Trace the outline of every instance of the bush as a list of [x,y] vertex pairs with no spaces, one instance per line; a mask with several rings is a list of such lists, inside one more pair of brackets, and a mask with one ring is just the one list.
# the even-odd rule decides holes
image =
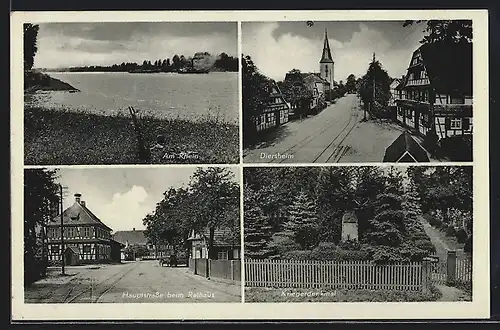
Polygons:
[[416,247],[425,251],[432,252],[436,252],[435,247],[429,239],[426,240],[423,239],[415,241],[415,245]]
[[447,156],[452,161],[472,161],[472,135],[466,135],[464,136],[455,136],[446,138],[440,141],[440,149],[443,155]]
[[411,232],[410,236],[412,240],[416,242],[416,241],[421,240],[429,240],[429,238],[427,234],[423,231],[416,231],[412,233]]
[[454,227],[451,225],[446,228],[446,236],[454,236],[456,235],[456,231]]
[[313,251],[309,250],[295,250],[293,251],[289,251],[282,254],[282,258],[286,260],[312,260],[311,253]]
[[436,133],[434,132],[429,132],[425,137],[423,143],[424,148],[425,148],[431,153],[435,153],[438,147],[438,137]]
[[468,236],[464,229],[459,229],[461,230],[456,231],[455,235],[457,239],[458,243],[465,243],[465,240],[466,242]]
[[440,228],[442,225],[443,224],[441,220],[435,216],[428,216],[428,221],[430,225],[436,228]]

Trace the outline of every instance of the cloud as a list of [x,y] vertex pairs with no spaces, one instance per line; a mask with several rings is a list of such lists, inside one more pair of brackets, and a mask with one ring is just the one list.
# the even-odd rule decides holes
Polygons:
[[142,220],[145,216],[147,214],[153,210],[151,205],[145,203],[148,199],[148,195],[145,189],[141,186],[134,186],[124,193],[116,193],[114,194],[110,203],[93,206],[92,210],[95,210],[97,216],[115,231],[122,230],[130,230],[133,228],[139,229],[143,228]]
[[142,24],[124,24],[110,23],[76,24],[47,24],[41,26],[38,38],[38,51],[35,57],[35,67],[44,68],[52,68],[87,65],[105,65],[118,64],[122,62],[136,62],[140,63],[144,60],[152,60],[170,58],[175,54],[189,56],[193,56],[195,52],[207,51],[215,55],[225,52],[232,56],[237,56],[237,41],[236,24],[223,23],[176,23],[162,24],[158,23]]
[[[418,45],[418,41],[421,37],[421,32],[417,29],[411,30],[399,40],[394,41],[389,40],[388,36],[370,25],[360,22],[358,27],[352,30],[351,38],[341,41],[335,39],[335,31],[329,31],[328,37],[335,64],[334,69],[334,77],[335,81],[345,80],[348,75],[352,73],[358,76],[363,75],[366,71],[374,53],[383,66],[391,76],[397,77],[405,73],[411,55]],[[279,27],[278,23],[248,23],[243,25],[242,32],[243,53],[251,56],[261,72],[276,80],[282,80],[289,70],[296,68],[304,72],[319,72],[319,61],[322,53],[323,43],[323,38],[313,38],[285,33],[273,38],[273,32]],[[400,42],[410,43],[408,47],[393,47]]]

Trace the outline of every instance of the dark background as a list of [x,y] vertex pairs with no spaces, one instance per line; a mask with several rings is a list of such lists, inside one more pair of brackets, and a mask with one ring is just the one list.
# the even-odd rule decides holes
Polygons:
[[[441,1],[431,0],[417,1],[413,0],[405,1],[392,1],[376,2],[368,0],[332,1],[272,1],[202,1],[196,0],[188,1],[159,1],[143,0],[139,1],[93,0],[78,1],[58,0],[12,0],[10,4],[10,11],[38,11],[103,10],[245,10],[289,10],[298,9],[302,10],[323,9],[337,10],[342,9],[489,9],[489,50],[490,82],[489,86],[490,104],[489,115],[490,147],[490,224],[491,312],[492,320],[500,320],[500,225],[498,219],[498,207],[500,200],[500,196],[497,183],[499,178],[498,167],[496,163],[496,156],[497,146],[495,142],[499,141],[497,123],[499,122],[498,111],[500,88],[499,84],[500,72],[499,68],[500,50],[500,6],[496,0],[485,1],[481,0],[471,1],[467,4],[457,1]],[[8,128],[2,131],[6,134],[10,126],[7,111],[1,111],[5,119],[1,122]],[[6,40],[10,40],[9,21],[5,19],[7,36]],[[10,109],[9,96],[1,99],[7,103],[6,109]],[[10,74],[7,70],[3,70],[3,74],[7,76],[5,81],[10,81]],[[10,174],[7,166],[8,178],[6,182],[10,182]],[[3,141],[10,141],[10,136],[6,137]],[[10,240],[10,230],[6,230],[7,234]],[[11,258],[6,258],[9,263]],[[11,202],[8,197],[6,201]],[[478,219],[485,221],[489,219]]]

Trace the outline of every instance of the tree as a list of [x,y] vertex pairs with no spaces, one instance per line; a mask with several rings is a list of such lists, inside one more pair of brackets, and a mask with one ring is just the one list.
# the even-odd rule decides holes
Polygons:
[[242,55],[242,94],[243,116],[243,143],[245,147],[251,144],[255,138],[256,129],[255,122],[256,118],[262,114],[269,101],[271,80],[259,72],[259,71],[250,56]]
[[266,247],[271,236],[271,227],[268,222],[268,217],[265,216],[259,204],[259,194],[248,186],[244,190],[244,210],[245,256],[251,259],[261,259],[269,256],[270,252]]
[[209,258],[216,259],[213,248],[215,229],[222,228],[233,228],[233,232],[239,232],[239,215],[235,218],[227,215],[239,213],[240,189],[238,184],[234,179],[234,174],[225,168],[198,168],[192,177],[189,185],[192,193],[192,205],[197,205],[192,213],[193,217],[190,224],[193,229],[198,232],[207,229],[209,230],[208,251]]
[[40,265],[40,261],[45,262],[47,257],[45,242],[45,226],[48,221],[59,213],[59,187],[55,180],[57,179],[57,170],[37,169],[29,169],[24,171],[24,253],[25,283],[28,284],[40,275],[38,265]]
[[24,71],[31,70],[34,64],[34,59],[38,49],[37,46],[37,38],[39,29],[39,25],[28,23],[23,24],[23,32],[24,54]]
[[358,92],[366,110],[369,106],[369,111],[371,116],[378,118],[387,116],[387,105],[391,95],[390,88],[391,79],[378,60],[375,59],[375,53],[372,62],[370,63],[366,74],[362,78]]
[[286,233],[291,233],[291,236],[296,243],[303,249],[308,249],[313,247],[318,243],[319,225],[317,215],[316,206],[305,191],[301,191],[299,192],[289,210],[289,217],[287,222],[285,222],[283,228]]
[[176,54],[175,54],[172,59],[174,70],[176,71],[180,69],[180,57]]
[[299,69],[293,69],[287,73],[284,81],[279,85],[285,97],[285,99],[291,103],[292,107],[296,108],[296,112],[301,116],[309,111],[309,106],[313,96],[312,91],[307,85]]
[[351,74],[347,77],[345,87],[346,87],[347,93],[355,93],[357,90],[356,82],[356,78],[354,74]]
[[320,220],[321,230],[319,236],[322,242],[340,242],[342,226],[342,215],[347,210],[355,208],[354,200],[354,188],[351,182],[353,169],[346,167],[327,167],[322,169],[318,176],[315,191],[318,216]]
[[[426,27],[424,31],[428,33],[419,42],[423,44],[427,43],[446,42],[454,43],[463,42],[472,42],[472,20],[430,20],[426,22]],[[418,20],[417,21],[411,20],[406,20],[403,25],[405,27],[410,25],[422,23],[424,21]]]

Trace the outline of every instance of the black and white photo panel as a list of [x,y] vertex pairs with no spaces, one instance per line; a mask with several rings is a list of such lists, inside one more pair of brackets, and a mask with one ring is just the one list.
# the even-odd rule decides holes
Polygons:
[[393,163],[454,162],[472,162],[472,122],[473,92],[472,20],[389,20],[385,21],[308,21],[242,22],[243,146],[245,163],[372,163],[389,162]]
[[[93,168],[89,169],[51,168],[26,169],[24,173],[25,186],[24,197],[25,216],[24,245],[24,302],[29,304],[106,303],[204,303],[225,302],[242,303],[241,290],[240,186],[239,172],[236,168],[204,167],[179,168]],[[213,184],[209,186],[205,184],[209,179]]]
[[349,167],[252,167],[244,169],[244,238],[245,302],[404,302],[427,301],[472,301],[472,231],[473,225],[472,202],[472,166]]
[[55,23],[24,23],[24,159],[25,165],[122,164],[219,164],[240,162],[237,33],[237,22],[119,22]]

